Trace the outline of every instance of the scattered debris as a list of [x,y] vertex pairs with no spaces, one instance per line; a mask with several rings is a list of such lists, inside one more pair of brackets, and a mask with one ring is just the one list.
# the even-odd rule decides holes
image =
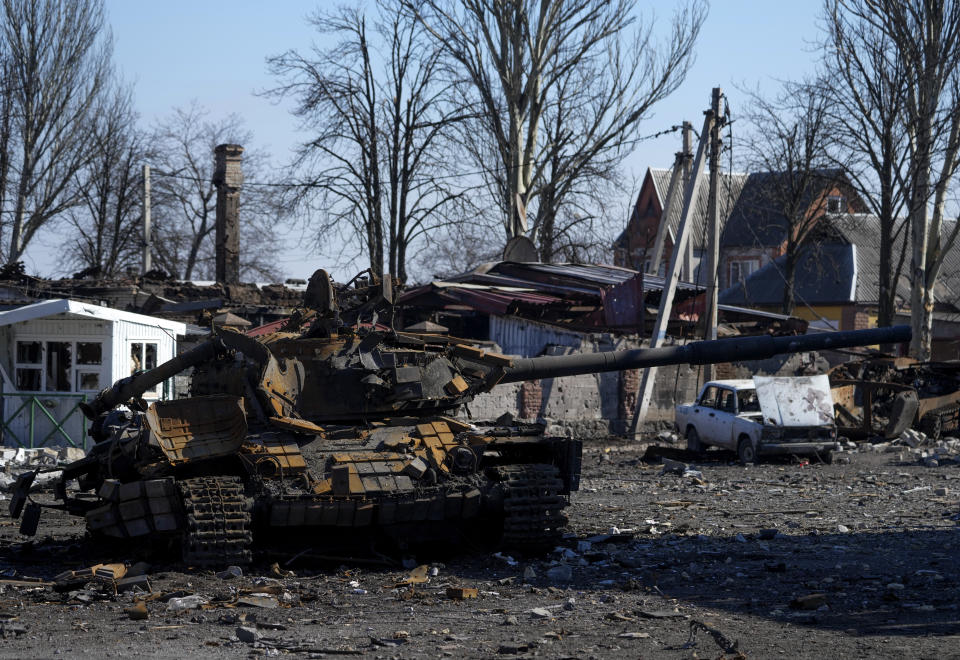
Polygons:
[[567,564],[562,563],[547,570],[547,577],[553,584],[565,584],[571,582],[573,578],[573,572],[572,567]]
[[28,629],[25,624],[14,622],[2,622],[0,625],[0,637],[6,639],[10,637],[15,637],[26,633]]
[[243,575],[243,569],[238,566],[229,566],[224,570],[216,573],[216,577],[226,580],[242,577]]
[[149,616],[145,601],[138,601],[123,610],[131,620],[147,620]]
[[637,613],[641,616],[646,618],[655,619],[686,618],[686,615],[676,610],[639,610]]
[[129,575],[117,581],[115,585],[118,593],[121,593],[132,590],[139,590],[151,593],[152,589],[147,575]]
[[790,607],[794,609],[803,610],[816,610],[827,605],[827,598],[825,594],[821,593],[814,593],[796,597],[790,603]]
[[720,648],[724,654],[734,654],[735,658],[746,658],[745,654],[740,651],[738,641],[730,641],[724,634],[714,627],[697,620],[690,620],[690,629],[688,641],[683,646],[683,648],[691,648],[696,645],[695,638],[698,631],[701,630],[709,634]]
[[414,584],[420,584],[429,582],[429,578],[428,574],[429,570],[429,565],[424,564],[418,566],[411,571],[408,576],[399,582],[398,582],[396,586],[402,586]]
[[198,609],[207,603],[208,600],[198,595],[189,595],[187,596],[170,598],[167,602],[166,610],[170,612],[181,612],[187,610]]

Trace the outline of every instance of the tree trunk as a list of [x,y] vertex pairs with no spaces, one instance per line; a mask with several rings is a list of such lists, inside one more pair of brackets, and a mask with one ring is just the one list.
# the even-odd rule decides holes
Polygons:
[[783,273],[784,285],[782,300],[781,314],[792,315],[795,305],[795,297],[794,293],[796,269],[797,265],[797,254],[800,248],[790,240],[786,248]]
[[[0,209],[6,208],[7,195],[9,182],[10,164],[9,152],[11,133],[12,100],[8,90],[4,90],[0,99]],[[5,224],[0,217],[0,245],[2,245],[3,231]],[[5,65],[0,71],[4,76],[9,81],[9,73]]]
[[[910,219],[912,244],[911,323],[912,328],[911,355],[922,362],[929,359],[931,344],[932,320],[932,292],[926,289],[927,273],[928,209],[930,158],[931,119],[924,113],[920,118],[916,136],[917,146],[912,171],[913,184],[911,188],[910,203]],[[929,315],[924,307],[929,304]]]
[[885,177],[881,190],[880,215],[879,288],[878,311],[877,327],[884,327],[892,326],[894,321],[897,274],[893,265],[893,226],[896,220],[893,216],[892,205],[892,182]]
[[11,230],[10,247],[6,263],[11,264],[19,261],[23,253],[22,238],[25,223],[27,187],[29,181],[32,177],[32,167],[29,163],[29,157],[25,153],[24,158],[25,163],[18,187],[13,226]]

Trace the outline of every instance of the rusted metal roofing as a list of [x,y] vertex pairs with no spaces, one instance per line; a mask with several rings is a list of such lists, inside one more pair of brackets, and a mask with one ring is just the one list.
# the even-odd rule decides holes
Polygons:
[[444,306],[455,305],[465,305],[485,313],[503,315],[520,306],[567,306],[567,302],[562,297],[528,290],[471,284],[467,285],[448,282],[434,282],[403,293],[398,300],[398,304],[414,304],[426,302],[431,298]]
[[446,309],[468,309],[499,316],[512,315],[585,330],[607,328],[631,332],[642,332],[644,286],[642,274],[630,269],[600,265],[523,263],[512,262],[497,262],[483,266],[445,281],[438,281],[406,292],[398,299],[400,304],[418,306],[434,306]]
[[245,334],[252,337],[268,334],[279,331],[279,329],[290,319],[286,318],[282,318],[254,328],[247,330]]

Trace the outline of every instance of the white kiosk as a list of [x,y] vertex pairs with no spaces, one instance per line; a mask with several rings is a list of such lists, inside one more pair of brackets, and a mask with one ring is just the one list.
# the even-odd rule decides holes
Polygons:
[[[37,447],[42,446],[88,446],[87,423],[77,406],[117,380],[140,370],[149,369],[175,356],[177,337],[186,334],[186,324],[66,299],[56,299],[36,303],[0,313],[0,391],[3,444],[10,446]],[[171,396],[164,383],[143,396],[148,402]]]

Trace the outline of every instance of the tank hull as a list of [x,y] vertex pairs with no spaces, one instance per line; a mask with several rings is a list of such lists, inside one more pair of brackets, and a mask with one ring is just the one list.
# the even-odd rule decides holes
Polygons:
[[[497,530],[485,537],[489,545],[524,553],[552,548],[559,540],[570,495],[579,485],[581,447],[578,440],[546,437],[538,425],[478,428],[447,417],[389,419],[365,426],[327,426],[321,435],[304,430],[248,431],[240,398],[221,395],[153,405],[133,424],[139,432],[120,435],[99,446],[96,455],[65,468],[63,480],[78,479],[82,488],[98,492],[98,501],[66,502],[84,516],[91,532],[117,538],[151,538],[163,536],[180,541],[184,561],[196,565],[244,564],[251,560],[255,545],[269,547],[275,539],[297,539],[331,552],[345,538],[386,537],[402,548],[474,529]],[[106,457],[112,457],[109,473],[117,478],[107,478]]]

